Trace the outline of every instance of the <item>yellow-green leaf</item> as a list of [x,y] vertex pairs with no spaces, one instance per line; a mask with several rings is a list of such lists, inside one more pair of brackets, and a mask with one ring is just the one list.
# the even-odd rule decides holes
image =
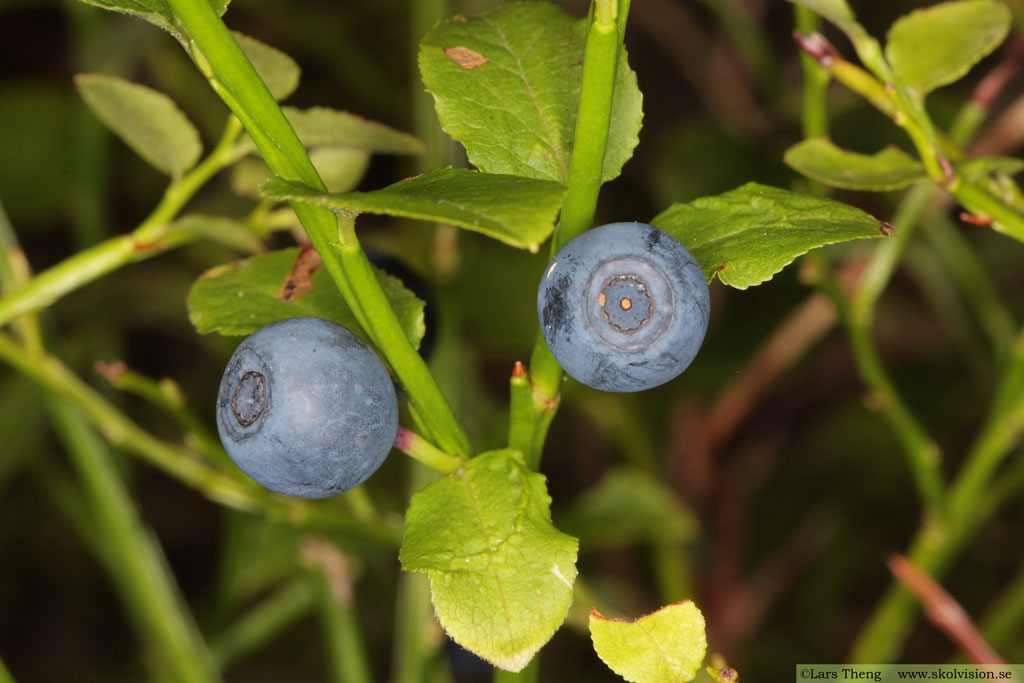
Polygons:
[[519,672],[563,623],[572,599],[572,585],[576,576],[577,541],[553,527],[549,511],[550,501],[543,476],[527,469],[519,451],[501,450],[485,453],[470,460],[462,469],[437,481],[413,496],[407,515],[400,559],[405,571],[425,572],[429,576],[434,607],[442,626],[457,643],[500,668]]
[[789,148],[784,157],[785,162],[795,170],[811,178],[834,187],[868,191],[885,191],[899,189],[928,177],[922,164],[897,148],[889,146],[874,155],[866,155],[839,148],[826,138],[815,138],[803,141]]
[[887,35],[886,56],[898,81],[902,85],[921,97],[936,88],[956,81],[968,72],[977,62],[990,53],[1004,40],[1010,27],[1011,15],[1006,4],[998,0],[959,0],[937,4],[911,12],[896,21]]
[[152,89],[117,78],[98,74],[80,74],[75,77],[76,85],[84,101],[102,122],[151,165],[173,177],[178,177],[198,162],[202,149],[198,133],[193,125],[169,97]]
[[693,602],[688,600],[665,607],[631,622],[606,618],[594,609],[590,617],[590,632],[595,651],[610,669],[630,683],[685,683],[694,679],[705,656],[707,644],[704,618]]

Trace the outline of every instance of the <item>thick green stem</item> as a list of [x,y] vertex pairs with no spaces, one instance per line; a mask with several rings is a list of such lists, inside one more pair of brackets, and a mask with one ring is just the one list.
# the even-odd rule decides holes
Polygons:
[[222,668],[252,652],[256,651],[309,612],[315,604],[317,593],[308,577],[303,576],[292,580],[239,618],[227,629],[210,639],[210,652],[217,665]]
[[242,128],[235,118],[231,117],[218,144],[206,159],[187,174],[169,186],[161,201],[145,221],[129,234],[109,239],[83,251],[48,269],[0,299],[0,326],[19,315],[35,311],[47,306],[74,290],[128,264],[144,260],[195,240],[196,234],[171,228],[169,224],[195,193],[219,171],[235,161],[235,142]]
[[[472,454],[468,440],[430,373],[407,337],[372,271],[351,230],[352,218],[344,215],[339,229],[339,216],[329,209],[296,203],[293,208],[326,268],[360,323],[397,373],[418,413],[429,427],[428,435],[443,449],[464,456]],[[195,62],[220,97],[242,122],[270,169],[284,179],[299,181],[318,189],[325,189],[302,144],[278,105],[228,30],[206,0],[168,0],[171,7],[189,34]]]
[[[566,243],[592,227],[598,195],[601,187],[615,79],[630,2],[626,0],[595,0],[584,52],[583,74],[567,193],[558,225],[552,238],[551,251],[552,256]],[[517,427],[517,442],[530,445],[523,453],[529,466],[536,468],[539,464],[547,431],[557,409],[561,384],[564,372],[548,348],[542,334],[538,330],[529,365],[529,380],[533,397],[534,413],[532,435]]]
[[186,607],[159,549],[140,521],[105,444],[99,440],[82,417],[63,400],[55,398],[49,404],[56,428],[83,483],[91,519],[97,526],[111,560],[109,564],[125,604],[136,619],[140,630],[162,655],[159,666],[168,668],[174,680],[193,682],[215,681],[220,678],[212,659]]
[[569,171],[568,188],[558,225],[552,239],[552,255],[569,241],[592,227],[603,171],[612,106],[612,99],[621,44],[617,19],[618,7],[614,0],[596,0],[585,44],[581,90]]

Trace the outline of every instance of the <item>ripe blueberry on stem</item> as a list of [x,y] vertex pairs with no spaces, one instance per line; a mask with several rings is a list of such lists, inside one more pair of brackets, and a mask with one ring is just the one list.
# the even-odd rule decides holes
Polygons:
[[317,318],[292,318],[266,325],[242,342],[230,360],[221,381],[217,405],[217,423],[221,440],[232,460],[250,477],[268,489],[287,495],[306,498],[322,498],[342,493],[362,483],[381,465],[391,449],[397,430],[397,401],[392,381],[377,355],[345,327]]
[[614,392],[638,391],[658,386],[678,376],[690,364],[699,349],[707,328],[710,301],[706,279],[692,255],[675,238],[653,226],[637,223],[612,223],[591,230],[571,240],[557,253],[543,274],[538,293],[538,317],[549,349],[568,374],[581,383],[597,389]]

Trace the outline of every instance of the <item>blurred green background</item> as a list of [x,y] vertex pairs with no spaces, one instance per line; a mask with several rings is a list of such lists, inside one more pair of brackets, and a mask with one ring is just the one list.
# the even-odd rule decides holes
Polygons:
[[[921,520],[915,488],[894,435],[867,403],[845,336],[793,267],[748,292],[713,284],[711,328],[698,359],[681,378],[654,391],[624,397],[601,394],[570,382],[543,457],[557,525],[582,537],[579,567],[591,600],[632,618],[673,600],[692,596],[707,617],[711,646],[748,680],[789,680],[794,662],[840,662],[891,579],[883,558],[904,548]],[[85,71],[117,75],[168,93],[198,126],[209,150],[223,125],[225,109],[173,39],[148,24],[72,2],[0,1],[0,199],[36,272],[102,239],[132,230],[160,199],[166,180],[103,128],[77,97],[71,77]],[[781,162],[784,150],[800,139],[798,53],[791,38],[793,7],[779,0],[635,0],[625,41],[644,96],[644,125],[636,155],[602,192],[597,222],[648,220],[669,204],[728,190],[749,181],[802,190],[806,183]],[[0,655],[18,681],[130,681],[149,677],[146,658],[82,519],[77,483],[31,384],[5,367],[0,370]],[[328,666],[314,602],[303,579],[303,532],[223,509],[142,463],[118,456],[142,518],[151,526],[204,635],[215,644],[247,610],[292,588],[296,614],[257,650],[236,655],[225,670],[226,681],[326,681]],[[436,337],[431,364],[479,450],[503,444],[509,372],[515,360],[526,361],[536,330],[535,293],[546,252],[530,256],[472,234],[366,215],[357,226],[364,243],[405,263],[428,286]],[[238,339],[197,336],[188,321],[184,297],[198,274],[239,254],[204,242],[123,269],[64,298],[44,315],[54,351],[146,428],[171,440],[181,436],[154,407],[110,388],[90,370],[94,361],[122,361],[145,376],[173,379],[210,429],[219,376]],[[234,0],[225,18],[229,26],[288,52],[303,68],[302,84],[288,104],[341,108],[430,139],[437,125],[414,115],[424,98],[415,67],[415,43],[445,3]],[[945,450],[945,472],[954,473],[988,406],[999,367],[975,319],[930,242],[916,238],[880,304],[875,330],[880,351],[906,401]],[[1024,506],[1019,495],[979,532],[943,583],[975,619],[993,610],[1024,564]],[[331,539],[346,555],[375,680],[389,680],[399,574],[395,549],[341,536]],[[592,652],[584,624],[589,604],[580,604],[542,654],[542,681],[617,681]],[[834,84],[830,93],[831,138],[846,148],[870,153],[889,143],[911,148],[897,128],[855,95]],[[1017,321],[1024,319],[1024,248],[1007,237],[961,224],[958,230],[978,255]],[[647,512],[635,488],[619,508],[596,510],[587,498],[608,474],[626,468],[654,475],[676,498]],[[366,487],[381,511],[403,514],[412,482],[405,457],[395,453]],[[902,657],[907,662],[944,662],[958,652],[943,634],[921,619]],[[226,172],[195,197],[193,210],[243,217],[255,203],[232,193]],[[928,110],[944,125],[983,74],[1002,58],[1004,47],[959,83],[933,93]],[[375,189],[422,170],[424,161],[375,156],[359,189]],[[925,2],[854,3],[862,22],[879,37],[899,15]],[[487,670],[438,655],[429,680],[490,680]],[[901,195],[838,193],[838,197],[887,221]],[[773,367],[757,350],[781,329],[783,359],[763,387],[746,366]],[[1024,631],[1019,617],[998,649],[1009,661],[1024,661]],[[825,250],[830,261],[856,265],[874,245],[857,244]],[[993,117],[1024,93],[1019,74],[996,103]],[[753,391],[749,406],[722,400],[736,384]],[[495,3],[465,0],[448,10],[476,14]],[[610,533],[619,514],[650,525]],[[1000,153],[1019,156],[1020,134]],[[587,3],[567,2],[567,10],[583,17]],[[838,48],[850,56],[850,44],[829,29]],[[957,208],[935,207],[956,219]]]

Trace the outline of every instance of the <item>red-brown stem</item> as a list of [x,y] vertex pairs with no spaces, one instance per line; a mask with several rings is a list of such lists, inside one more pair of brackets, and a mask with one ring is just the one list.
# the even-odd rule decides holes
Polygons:
[[926,572],[903,556],[895,553],[887,557],[887,565],[898,581],[919,599],[924,607],[929,620],[955,642],[969,659],[975,663],[982,665],[1003,664],[1004,660],[992,649],[979,632],[970,617],[957,601],[947,592]]

